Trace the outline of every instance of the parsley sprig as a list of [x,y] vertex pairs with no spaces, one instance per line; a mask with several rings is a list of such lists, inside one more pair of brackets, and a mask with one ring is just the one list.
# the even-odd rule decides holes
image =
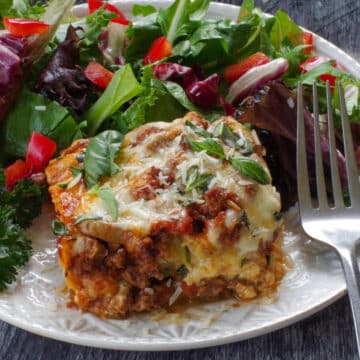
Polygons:
[[43,189],[37,186],[30,180],[23,180],[18,183],[12,191],[8,191],[5,185],[5,178],[3,173],[0,169],[0,291],[5,289],[8,285],[16,279],[17,272],[17,268],[25,264],[31,255],[32,251],[31,242],[26,236],[23,230],[31,225],[33,219],[41,213],[41,208],[43,197]]

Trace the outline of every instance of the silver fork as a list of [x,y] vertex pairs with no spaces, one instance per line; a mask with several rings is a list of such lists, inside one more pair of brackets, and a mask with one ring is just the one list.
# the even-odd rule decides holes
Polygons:
[[357,243],[360,239],[360,186],[351,132],[347,114],[342,86],[338,84],[340,102],[341,118],[346,164],[348,190],[351,205],[347,207],[344,203],[337,161],[334,128],[334,123],[331,102],[331,93],[329,83],[326,83],[326,90],[328,126],[328,135],[330,151],[331,178],[333,198],[333,202],[329,204],[326,192],[324,175],[322,154],[320,146],[320,135],[317,85],[313,85],[315,165],[317,197],[317,204],[313,206],[313,200],[310,194],[310,190],[306,151],[306,142],[302,85],[298,84],[297,119],[298,123],[297,132],[297,166],[298,200],[302,227],[307,235],[315,239],[323,242],[335,249],[341,261],[344,273],[353,316],[358,353],[360,354],[360,274],[355,251]]

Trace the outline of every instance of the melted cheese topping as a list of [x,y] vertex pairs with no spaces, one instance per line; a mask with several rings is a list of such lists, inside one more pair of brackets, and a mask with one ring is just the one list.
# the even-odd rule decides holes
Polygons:
[[[185,210],[184,203],[204,203],[203,192],[196,189],[184,194],[184,187],[186,183],[189,170],[196,165],[200,174],[209,173],[213,175],[207,189],[219,187],[236,193],[242,201],[241,207],[246,213],[249,224],[241,228],[239,239],[231,246],[224,246],[221,240],[222,227],[211,221],[206,232],[199,235],[182,235],[177,238],[177,251],[171,251],[168,255],[167,262],[179,266],[184,263],[184,250],[186,246],[191,256],[186,264],[188,271],[185,281],[190,284],[198,282],[202,279],[223,276],[230,279],[240,273],[244,257],[249,253],[257,251],[260,241],[272,241],[281,223],[275,219],[275,214],[280,211],[280,197],[271,184],[262,185],[240,173],[228,161],[209,156],[206,151],[196,152],[188,148],[184,150],[182,143],[185,137],[192,140],[201,141],[202,137],[184,125],[186,119],[178,119],[171,123],[154,123],[145,125],[128,134],[126,137],[116,161],[121,170],[115,175],[103,181],[102,185],[111,188],[118,204],[118,219],[114,221],[108,213],[103,200],[93,194],[85,194],[77,211],[78,215],[91,214],[101,217],[102,221],[85,221],[78,226],[86,234],[109,241],[115,241],[120,238],[122,233],[130,231],[145,237],[149,234],[153,224],[160,221],[179,219],[183,216]],[[160,169],[158,176],[161,186],[155,190],[156,196],[149,200],[133,198],[132,190],[137,182],[145,177],[151,167]],[[233,131],[240,135],[242,142],[246,138],[252,145],[258,145],[258,139],[245,127],[230,118],[223,118],[212,124],[208,130],[212,131],[219,122],[223,121],[232,127]],[[227,209],[224,226],[229,228],[238,215],[233,209]],[[153,127],[163,130],[149,134],[142,142],[137,143],[138,135]],[[250,156],[262,165],[267,172],[269,172],[262,157],[254,153]],[[227,157],[235,155],[234,150],[222,144]],[[166,177],[172,173],[175,180],[170,185]],[[187,118],[197,122],[195,114],[188,114]]]

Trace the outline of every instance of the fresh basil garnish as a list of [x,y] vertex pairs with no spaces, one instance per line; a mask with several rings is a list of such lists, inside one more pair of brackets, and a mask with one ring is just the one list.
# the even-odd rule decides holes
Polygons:
[[70,234],[69,230],[67,228],[64,223],[57,219],[54,219],[52,223],[52,230],[54,235],[59,236],[66,236]]
[[71,167],[72,175],[75,179],[78,175],[83,173],[83,169],[78,167],[73,166]]
[[86,150],[84,161],[84,168],[86,184],[89,188],[97,184],[98,181],[101,176],[111,176],[115,174],[120,170],[114,160],[118,153],[123,140],[123,135],[116,131],[110,129],[99,134],[91,139]]
[[89,221],[100,220],[102,219],[102,217],[97,215],[91,214],[85,214],[77,217],[75,221],[72,225],[74,226],[79,224],[85,221]]
[[205,138],[211,138],[213,135],[211,133],[204,129],[200,127],[198,127],[190,121],[188,120],[186,120],[185,123],[185,125],[189,127],[194,133],[199,135]]
[[254,160],[246,157],[240,156],[242,157],[234,157],[229,159],[230,162],[232,166],[244,175],[249,177],[255,180],[261,184],[268,184],[270,180],[268,175],[260,164]]
[[118,203],[115,197],[113,192],[109,187],[101,186],[96,186],[89,192],[98,195],[103,201],[107,211],[115,222],[118,218],[118,214],[119,212],[118,207]]
[[198,167],[195,166],[190,168],[187,177],[186,186],[184,190],[186,192],[184,193],[191,192],[193,189],[206,190],[209,184],[209,183],[214,176],[213,175],[209,173],[205,173],[199,174]]
[[201,142],[193,141],[192,141],[188,139],[188,143],[191,149],[195,151],[200,152],[205,150],[208,155],[222,159],[226,158],[223,148],[219,143],[212,139],[208,138]]
[[226,145],[237,150],[243,155],[248,155],[252,153],[253,151],[253,147],[250,141],[245,138],[241,138],[232,131],[230,127],[229,127],[223,123],[219,123],[216,127],[214,131],[214,136],[217,137],[221,138],[221,139],[224,143]]

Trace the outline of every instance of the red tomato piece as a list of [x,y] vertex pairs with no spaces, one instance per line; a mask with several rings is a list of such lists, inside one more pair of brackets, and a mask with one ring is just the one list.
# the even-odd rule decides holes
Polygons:
[[113,23],[115,23],[123,25],[127,25],[131,22],[129,20],[118,17],[119,18],[115,18],[110,21]]
[[56,150],[56,143],[48,137],[41,134],[33,130],[28,146],[26,156],[26,167],[30,174],[32,174],[43,171],[45,167],[48,163],[54,154]]
[[26,177],[27,173],[27,170],[25,161],[21,159],[17,160],[11,165],[5,169],[4,168],[5,182],[6,186],[10,189],[11,189],[15,186],[18,181]]
[[269,58],[265,54],[261,52],[257,52],[249,57],[235,64],[233,64],[225,68],[223,72],[224,77],[229,84],[235,81],[243,75],[252,68],[261,65],[265,64],[269,62]]
[[105,10],[107,10],[117,15],[117,19],[120,19],[128,21],[128,20],[124,14],[115,6],[111,4],[104,2],[100,0],[88,0],[88,5],[89,13],[91,14],[96,11],[100,8],[105,4]]
[[144,59],[143,63],[146,65],[153,63],[167,57],[171,54],[172,49],[172,45],[165,36],[164,36],[157,38],[152,44],[149,50]]
[[106,88],[112,79],[112,78],[114,74],[110,71],[108,70],[100,64],[96,62],[90,62],[87,66],[84,72],[85,77],[88,79],[94,84],[102,88]]
[[310,54],[312,50],[313,42],[313,34],[308,32],[303,31],[303,41],[304,45],[308,45],[308,47],[304,50],[306,54]]
[[48,31],[50,27],[50,25],[46,23],[39,21],[30,19],[14,18],[8,18],[4,17],[3,20],[5,28],[13,35],[17,37],[24,37],[32,35],[36,35],[44,33]]

